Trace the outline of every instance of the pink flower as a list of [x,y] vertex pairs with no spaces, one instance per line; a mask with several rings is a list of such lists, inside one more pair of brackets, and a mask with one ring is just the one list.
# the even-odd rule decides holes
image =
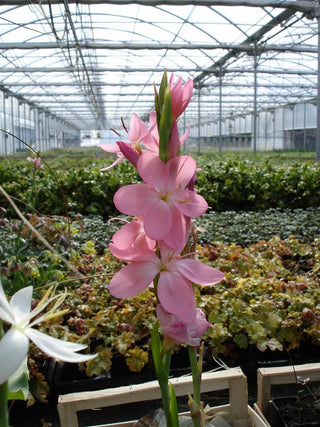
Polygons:
[[178,343],[182,344],[186,344],[190,346],[199,346],[202,337],[211,325],[206,319],[204,314],[201,309],[196,308],[196,316],[195,320],[191,322],[187,322],[180,319],[176,315],[169,313],[160,305],[158,305],[156,310],[158,319],[160,323],[162,331],[165,336],[169,337]]
[[138,171],[145,183],[133,184],[121,188],[115,193],[114,202],[117,209],[124,214],[135,216],[144,216],[143,226],[147,235],[154,240],[164,240],[169,246],[179,249],[183,247],[188,237],[189,227],[189,218],[201,216],[207,209],[208,205],[204,198],[192,191],[185,189],[194,175],[196,164],[193,158],[186,156],[174,157],[166,163],[162,162],[160,158],[153,153],[145,152],[140,156],[137,166]]
[[42,163],[41,162],[41,158],[38,157],[34,158],[27,157],[27,160],[34,163],[36,169],[39,169],[43,167]]
[[[147,141],[151,139],[150,131],[147,127],[145,123],[141,120],[137,114],[133,113],[131,116],[130,123],[129,132],[124,125],[127,136],[129,143],[125,143],[122,141],[117,141],[117,144],[102,143],[97,146],[106,151],[111,153],[115,153],[118,155],[118,159],[108,167],[100,170],[106,170],[110,169],[120,162],[126,158],[133,164],[135,165],[136,159],[132,152],[133,149],[136,153],[136,155],[140,155],[142,151],[140,144],[145,140]],[[127,150],[124,144],[128,145]]]
[[140,259],[145,259],[148,254],[154,254],[155,241],[149,238],[145,233],[141,219],[137,219],[125,225],[112,236],[112,243],[108,244],[113,255],[119,259],[126,261],[136,261]]
[[109,284],[109,292],[114,296],[118,298],[130,298],[137,295],[148,288],[158,274],[159,278],[156,288],[158,298],[163,308],[170,313],[174,314],[184,321],[191,322],[196,319],[196,305],[192,283],[203,285],[212,285],[221,281],[224,277],[223,273],[194,259],[180,258],[175,251],[169,248],[165,245],[161,243],[160,248],[160,259],[155,253],[151,254],[148,250],[144,260],[141,256],[138,261],[134,262],[123,267],[111,280]]
[[177,119],[184,111],[189,103],[191,99],[193,91],[193,82],[190,78],[183,86],[182,82],[182,78],[180,76],[175,83],[173,82],[174,78],[174,74],[172,74],[169,83],[171,91],[172,97],[172,115],[173,119]]

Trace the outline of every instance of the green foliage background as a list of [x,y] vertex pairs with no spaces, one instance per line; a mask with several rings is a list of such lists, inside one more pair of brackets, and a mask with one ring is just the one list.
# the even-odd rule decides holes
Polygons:
[[[197,162],[200,169],[197,174],[196,188],[207,200],[211,209],[218,212],[229,211],[254,211],[272,208],[303,208],[319,206],[320,196],[320,165],[311,158],[312,156],[299,158],[300,153],[286,153],[253,155],[249,153],[198,155]],[[36,183],[33,183],[33,164],[22,158],[5,158],[0,163],[0,183],[9,194],[25,203],[29,203],[35,189],[36,195],[33,200],[33,208],[44,214],[64,215],[69,211],[73,213],[101,215],[105,219],[117,213],[113,204],[113,196],[116,190],[122,186],[140,181],[134,168],[126,160],[111,170],[103,172],[99,169],[112,163],[112,159],[107,154],[89,155],[84,152],[78,156],[57,152],[55,158],[52,153],[43,156],[51,168],[44,167],[36,173]],[[7,201],[0,196],[0,206],[8,207]]]

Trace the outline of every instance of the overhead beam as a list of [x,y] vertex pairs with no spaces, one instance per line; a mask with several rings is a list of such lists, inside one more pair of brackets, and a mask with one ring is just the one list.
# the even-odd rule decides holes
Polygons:
[[[61,87],[65,86],[70,87],[76,87],[80,86],[74,82],[65,83],[67,82],[46,82],[41,84],[32,82],[15,83],[5,82],[5,84],[0,85],[0,90],[4,90],[1,88],[12,87],[45,87]],[[153,87],[153,83],[133,83],[99,82],[99,83],[93,81],[92,85],[102,87],[140,87]],[[313,85],[295,84],[297,83],[287,84],[269,84],[259,83],[258,85],[259,87],[282,88],[294,88],[298,87],[305,88],[310,88],[312,89],[317,87],[316,83]],[[252,87],[252,83],[241,83],[231,82],[229,83],[224,83],[223,86],[230,87]],[[218,83],[208,83],[202,85],[202,88],[218,87]],[[13,96],[19,97],[19,92]],[[65,94],[66,96],[69,94]]]
[[[48,104],[57,105],[67,105],[71,104],[84,105],[88,104],[88,101],[84,100],[74,100],[76,99],[68,100],[40,100],[38,105],[50,105]],[[294,98],[301,97],[301,92],[297,93],[289,93],[280,94],[270,93],[272,94],[264,93],[259,93],[259,99],[264,98]],[[233,92],[221,94],[223,98],[233,97],[246,98],[253,96],[255,94],[252,92],[246,92],[245,93],[237,92],[239,93]],[[154,99],[140,99],[129,99],[121,100],[121,105],[126,104],[136,104],[134,103],[143,104],[150,104]],[[211,93],[207,95],[202,94],[202,103],[209,103],[216,102],[215,97],[219,97],[217,92],[215,93]],[[114,103],[118,103],[120,101],[117,99],[103,99],[105,100],[101,103],[106,106]],[[189,101],[192,102],[193,100]],[[207,98],[210,97],[210,99]]]
[[[258,43],[268,33],[275,27],[281,25],[293,16],[295,12],[290,9],[286,9],[278,15],[274,17],[266,24],[260,28],[251,35],[246,38],[240,45],[253,44],[255,48],[253,51],[253,56],[256,57],[259,53],[257,49]],[[217,68],[221,70],[218,75],[222,78],[223,74],[223,68],[226,63],[232,58],[238,55],[239,51],[233,50],[229,50],[225,55],[216,61],[213,62],[210,68],[215,69]],[[195,85],[202,85],[204,80],[207,78],[207,73],[201,72],[194,80]]]
[[[65,68],[59,67],[10,67],[0,68],[0,74],[17,73],[55,73],[72,72],[75,71],[68,67]],[[154,72],[163,72],[163,69],[157,70],[150,68],[109,68],[104,67],[96,68],[86,67],[87,71],[92,73],[115,72],[135,73]],[[272,74],[281,75],[285,74],[290,75],[317,75],[317,70],[299,70],[277,69],[257,69],[258,74]],[[221,70],[217,68],[216,69],[212,68],[203,69],[193,68],[188,69],[179,67],[181,68],[167,68],[167,72],[189,72],[216,73],[220,72]],[[255,72],[252,68],[231,68],[222,69],[224,74],[237,73],[246,73],[250,74]],[[82,69],[76,70],[80,72],[85,71]]]
[[[296,11],[305,12],[312,12],[314,9],[314,2],[306,0],[294,1],[296,0],[286,0],[282,1],[276,0],[194,0],[190,1],[182,0],[136,0],[132,1],[126,0],[113,0],[109,1],[103,0],[68,0],[69,4],[75,3],[78,4],[113,4],[120,5],[135,4],[149,6],[167,5],[182,6],[190,5],[201,6],[235,6],[266,7],[270,7],[286,9],[290,8]],[[26,0],[0,0],[0,5],[26,5]],[[61,0],[41,0],[41,4],[57,4],[61,3]],[[27,4],[39,4],[39,0],[29,0]]]
[[215,50],[219,49],[226,50],[232,50],[232,52],[244,52],[253,53],[254,51],[263,52],[271,51],[280,52],[317,53],[317,47],[310,45],[289,45],[269,44],[255,47],[254,44],[248,43],[233,44],[229,43],[214,44],[204,43],[194,43],[190,44],[182,43],[160,43],[156,44],[150,43],[125,43],[87,42],[79,41],[79,43],[71,42],[6,42],[0,43],[0,50],[14,50],[12,49],[25,50],[54,49],[94,49],[117,50],[123,49],[132,50],[200,50]]

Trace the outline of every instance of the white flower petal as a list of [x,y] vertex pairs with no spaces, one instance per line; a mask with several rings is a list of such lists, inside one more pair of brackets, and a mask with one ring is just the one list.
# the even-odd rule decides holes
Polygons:
[[33,289],[32,285],[27,287],[23,288],[16,292],[12,297],[10,301],[10,305],[16,321],[18,324],[21,320],[25,319],[30,313]]
[[14,317],[12,313],[11,308],[4,291],[1,281],[0,282],[0,318],[1,318],[5,321],[10,323],[14,323]]
[[8,323],[15,324],[15,320],[13,315],[10,310],[9,313],[7,310],[0,306],[0,319]]
[[85,362],[97,356],[95,355],[89,355],[77,354],[76,352],[84,349],[88,346],[85,345],[64,341],[47,335],[37,330],[31,328],[26,330],[26,334],[43,352],[52,357],[58,359],[62,361],[74,363],[78,363]]
[[0,341],[0,384],[4,383],[7,380],[15,373],[27,355],[29,346],[29,339],[15,328],[11,328],[2,338]]

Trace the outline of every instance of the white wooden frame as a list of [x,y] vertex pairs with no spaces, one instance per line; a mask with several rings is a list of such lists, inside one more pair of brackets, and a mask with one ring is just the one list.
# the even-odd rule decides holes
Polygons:
[[[113,406],[136,402],[160,399],[161,397],[160,389],[157,381],[152,381],[146,383],[94,391],[73,393],[59,396],[58,405],[58,411],[60,419],[61,427],[78,427],[77,411]],[[261,427],[265,425],[256,413],[248,407],[247,379],[240,368],[226,369],[228,370],[204,373],[202,375],[201,388],[201,392],[206,392],[229,389],[230,404],[221,408],[229,410],[234,418],[236,427],[247,427],[252,426]],[[170,380],[174,386],[177,397],[187,395],[192,391],[192,376],[177,377]],[[114,424],[104,424],[103,426],[123,427],[131,425],[133,421]]]
[[265,422],[268,427],[272,427],[267,421],[265,417],[270,399],[271,395],[271,385],[292,384],[296,383],[296,377],[310,378],[311,381],[320,381],[320,363],[309,363],[311,364],[295,365],[279,367],[262,368],[258,369],[257,376],[257,402],[255,405],[255,409],[258,414]]

